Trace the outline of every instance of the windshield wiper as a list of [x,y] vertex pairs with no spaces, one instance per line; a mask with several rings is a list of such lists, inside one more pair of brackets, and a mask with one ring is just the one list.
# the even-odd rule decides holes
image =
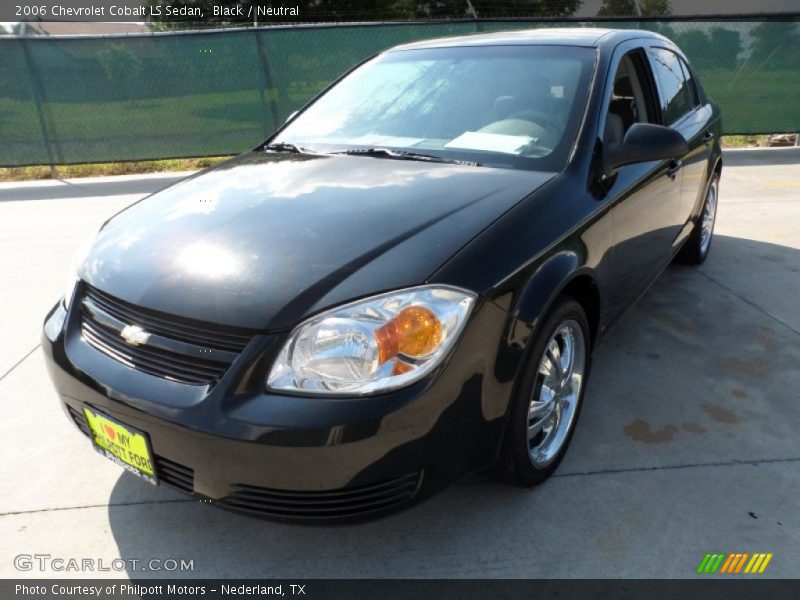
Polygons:
[[264,147],[265,150],[277,152],[302,153],[310,154],[314,152],[306,148],[300,147],[292,143],[288,142],[278,142],[269,144]]
[[357,149],[351,149],[334,152],[330,154],[338,154],[371,156],[384,157],[402,160],[411,160],[462,165],[471,166],[481,166],[477,162],[443,158],[438,156],[407,151],[394,150],[386,148],[376,147],[371,148]]

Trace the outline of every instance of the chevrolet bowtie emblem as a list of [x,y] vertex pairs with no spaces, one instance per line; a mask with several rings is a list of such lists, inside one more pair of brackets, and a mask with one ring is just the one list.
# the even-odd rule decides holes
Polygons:
[[151,334],[143,330],[140,326],[134,325],[126,325],[120,333],[121,337],[130,345],[137,346],[147,343]]

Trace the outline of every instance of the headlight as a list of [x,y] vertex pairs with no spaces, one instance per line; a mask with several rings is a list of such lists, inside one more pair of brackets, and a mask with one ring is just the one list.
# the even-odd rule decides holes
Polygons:
[[85,238],[75,251],[71,260],[69,269],[65,283],[63,299],[64,308],[68,310],[74,291],[75,286],[80,276],[80,270],[90,251],[98,234],[93,233],[89,237]]
[[329,395],[363,395],[400,387],[420,379],[441,362],[460,334],[475,299],[475,294],[456,288],[432,285],[384,294],[349,304],[313,317],[294,330],[279,355],[267,379],[267,386],[274,390],[315,393]]

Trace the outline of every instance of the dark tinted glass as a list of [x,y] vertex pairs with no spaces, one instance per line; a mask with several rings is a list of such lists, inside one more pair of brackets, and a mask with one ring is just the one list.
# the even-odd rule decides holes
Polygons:
[[682,59],[680,60],[683,70],[684,76],[686,80],[692,97],[693,105],[698,107],[701,103],[700,98],[700,91],[697,85],[697,81],[694,76],[691,70],[685,61]]
[[695,105],[692,92],[685,78],[679,57],[674,53],[665,49],[651,49],[649,53],[654,72],[658,85],[665,125],[672,125],[692,109]]

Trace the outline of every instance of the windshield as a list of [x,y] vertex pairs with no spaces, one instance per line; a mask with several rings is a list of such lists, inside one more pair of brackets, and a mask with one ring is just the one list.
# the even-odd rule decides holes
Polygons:
[[556,171],[563,168],[575,138],[583,114],[595,61],[595,51],[589,48],[562,46],[492,46],[405,50],[385,53],[359,67],[319,98],[273,139],[272,143],[292,144],[312,151],[331,152],[372,148],[383,148],[473,162],[488,166]]

